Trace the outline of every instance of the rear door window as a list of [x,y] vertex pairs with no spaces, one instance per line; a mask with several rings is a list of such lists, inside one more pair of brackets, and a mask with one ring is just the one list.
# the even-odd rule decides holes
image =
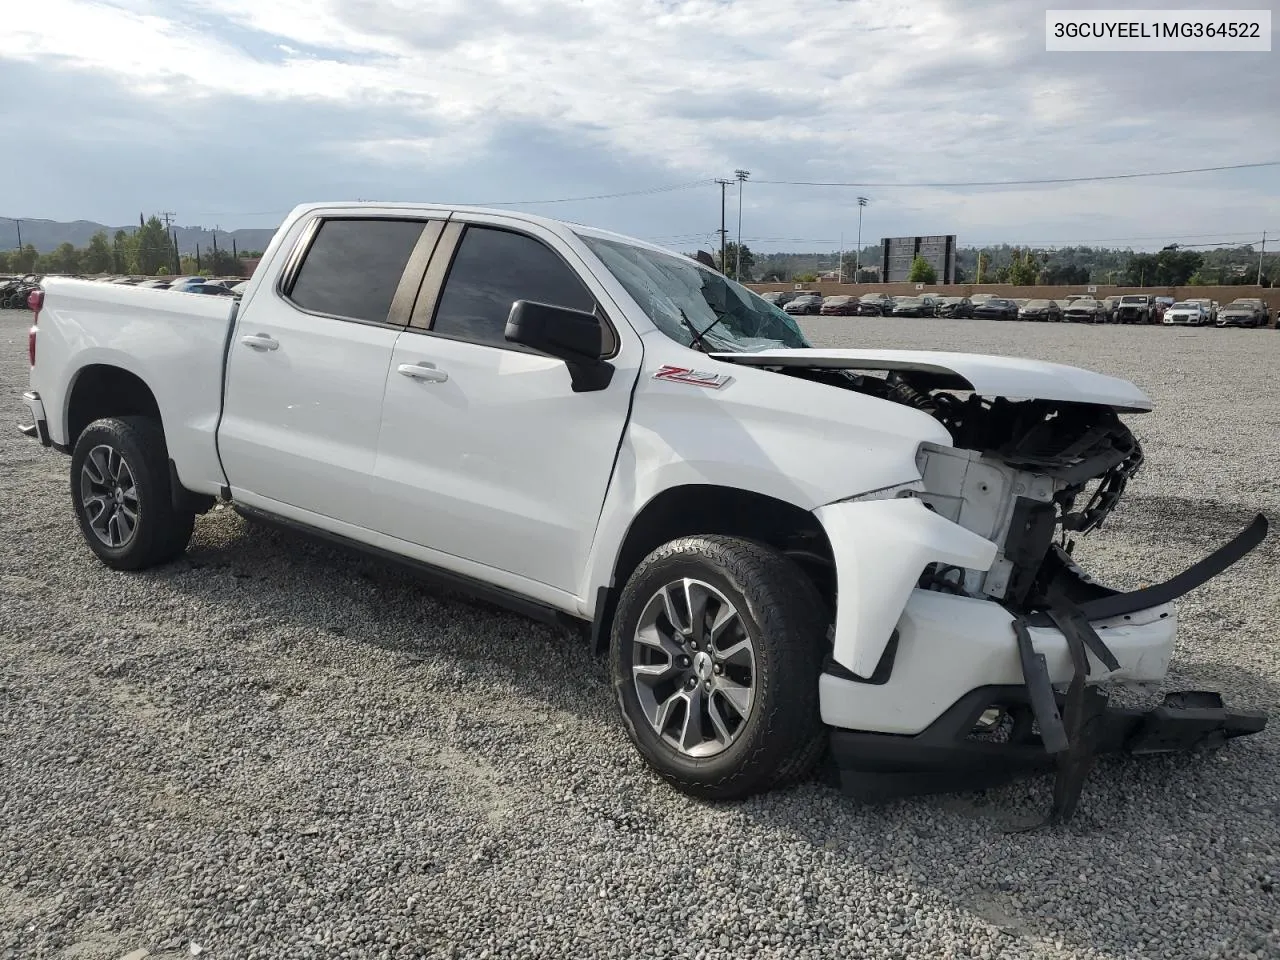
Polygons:
[[330,219],[321,224],[292,283],[288,296],[292,303],[304,310],[326,316],[369,322],[387,323],[391,305],[411,254],[426,225],[421,221],[398,219]]

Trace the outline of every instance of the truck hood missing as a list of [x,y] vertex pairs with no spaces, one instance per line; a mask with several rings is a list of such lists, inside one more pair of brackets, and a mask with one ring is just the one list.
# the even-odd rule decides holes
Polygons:
[[1119,412],[1145,412],[1152,409],[1152,401],[1131,382],[1071,366],[1023,358],[936,351],[839,349],[811,348],[807,349],[773,349],[744,353],[714,353],[716,359],[743,365],[764,367],[839,370],[886,371],[911,374],[913,384],[934,389],[971,391],[981,396],[1105,405]]

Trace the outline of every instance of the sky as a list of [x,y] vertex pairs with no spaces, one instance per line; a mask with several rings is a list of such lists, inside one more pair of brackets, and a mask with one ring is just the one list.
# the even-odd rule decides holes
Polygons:
[[[1280,161],[1280,41],[1270,53],[1051,53],[1045,51],[1045,9],[1121,6],[1072,0],[398,0],[40,0],[7,8],[0,54],[0,127],[9,133],[0,180],[0,216],[132,223],[140,212],[174,211],[181,225],[272,228],[298,202],[354,199],[493,204],[519,203],[521,209],[615,230],[684,250],[714,247],[722,209],[719,179],[750,171],[741,193],[741,237],[758,250],[835,250],[856,244],[859,194],[869,198],[860,227],[864,246],[884,236],[955,233],[960,244],[1081,242],[1153,250],[1169,242],[1220,244],[1280,237],[1280,166],[1090,183],[985,187],[919,185],[1095,176]],[[737,183],[726,191],[730,240],[739,233]],[[777,181],[849,182],[866,186],[796,186]],[[1249,5],[1198,0],[1191,8]],[[1173,6],[1129,0],[1129,8]]]

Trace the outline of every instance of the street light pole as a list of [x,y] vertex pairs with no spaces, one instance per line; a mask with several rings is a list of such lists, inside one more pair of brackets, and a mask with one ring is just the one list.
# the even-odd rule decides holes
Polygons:
[[862,210],[869,202],[868,198],[860,195],[857,199],[859,209],[858,222],[858,234],[856,256],[856,263],[854,281],[856,283],[860,282],[860,258],[862,246],[861,239],[862,217]]
[[734,279],[740,282],[741,276],[740,272],[742,241],[742,195],[743,183],[749,177],[750,172],[744,169],[737,169],[734,174],[738,182],[738,227],[737,246],[735,258],[735,272]]

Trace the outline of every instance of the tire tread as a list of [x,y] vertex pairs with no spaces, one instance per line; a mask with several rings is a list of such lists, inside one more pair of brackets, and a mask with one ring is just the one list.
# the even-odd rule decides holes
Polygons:
[[[700,535],[676,539],[656,549],[638,566],[626,585],[615,622],[611,658],[615,691],[629,736],[662,777],[684,792],[707,799],[738,799],[774,787],[792,783],[808,775],[824,752],[828,738],[818,710],[817,678],[821,668],[821,650],[825,627],[821,602],[813,585],[795,563],[774,548],[760,542],[723,535]],[[785,675],[797,686],[800,677],[809,685],[767,698],[768,712],[760,717],[751,735],[752,747],[732,771],[714,780],[694,779],[666,768],[637,734],[623,699],[624,684],[632,681],[622,653],[625,646],[619,632],[634,585],[643,582],[653,570],[671,562],[695,558],[706,561],[747,599],[749,611],[765,644],[784,639],[774,652],[790,659]],[[758,677],[758,684],[771,681],[766,675]],[[757,656],[757,672],[761,671],[761,657]]]

